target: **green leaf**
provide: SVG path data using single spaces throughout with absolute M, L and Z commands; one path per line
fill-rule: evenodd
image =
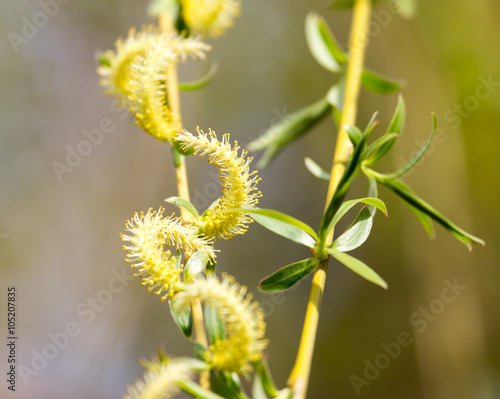
M 200 218 L 200 217 L 196 209 L 193 204 L 186 200 L 180 197 L 174 197 L 167 198 L 165 201 L 176 205 L 182 207 L 188 211 L 195 219 L 196 220 Z
M 367 175 L 367 176 L 369 183 L 368 196 L 372 198 L 378 198 L 378 190 L 377 183 L 374 177 L 370 175 Z M 369 205 L 368 208 L 373 217 L 375 216 L 376 210 L 377 209 L 375 206 Z
M 368 165 L 372 165 L 380 160 L 388 153 L 395 143 L 404 125 L 405 117 L 405 104 L 402 96 L 399 94 L 397 105 L 391 121 L 385 134 L 369 146 L 365 152 L 364 157 L 368 158 L 364 163 Z
M 210 259 L 209 255 L 203 251 L 197 251 L 190 257 L 185 267 L 184 272 L 184 279 L 186 283 L 188 283 L 195 279 L 197 275 L 204 271 Z
M 257 374 L 256 373 L 252 386 L 252 399 L 269 399 L 266 395 L 262 385 L 262 381 L 259 375 Z
M 395 179 L 403 175 L 409 171 L 416 166 L 423 156 L 428 149 L 431 143 L 435 133 L 437 129 L 437 119 L 434 113 L 432 113 L 433 123 L 433 128 L 431 134 L 429 138 L 422 148 L 402 167 L 398 170 L 385 176 L 390 179 Z
M 387 209 L 383 201 L 377 198 L 366 197 L 366 198 L 355 199 L 346 201 L 340 206 L 338 210 L 335 214 L 330 223 L 326 231 L 327 235 L 331 230 L 346 213 L 354 206 L 359 203 L 362 203 L 373 206 L 381 211 L 387 216 Z
M 330 31 L 323 18 L 312 12 L 311 12 L 306 16 L 305 28 L 307 44 L 313 56 L 319 64 L 329 71 L 336 73 L 341 73 L 344 69 L 343 65 L 347 63 L 347 59 L 343 51 L 337 43 L 333 35 Z
M 178 84 L 179 90 L 184 91 L 192 91 L 200 89 L 206 86 L 211 83 L 217 74 L 218 70 L 218 65 L 214 62 L 211 66 L 209 71 L 205 75 L 198 79 L 193 81 L 185 82 L 179 82 Z
M 306 157 L 304 161 L 305 161 L 305 165 L 311 174 L 320 179 L 328 181 L 330 180 L 330 174 L 328 173 L 323 169 L 314 161 L 310 158 Z
M 406 113 L 404 100 L 401 94 L 398 97 L 398 102 L 394 113 L 386 133 L 395 133 L 400 134 L 404 126 L 405 119 Z
M 362 245 L 367 239 L 371 231 L 373 223 L 373 218 L 369 210 L 365 206 L 348 230 L 335 240 L 330 247 L 340 252 L 347 252 L 355 249 Z
M 348 135 L 349 139 L 355 148 L 363 136 L 363 134 L 357 127 L 353 126 L 345 126 L 345 129 Z
M 400 15 L 407 19 L 414 17 L 417 11 L 417 1 L 415 0 L 391 0 L 394 1 Z
M 180 307 L 176 304 L 176 296 L 174 296 L 170 302 L 170 308 L 172 316 L 175 322 L 182 332 L 188 339 L 191 338 L 192 332 L 193 321 L 191 308 L 190 303 Z
M 255 373 L 257 378 L 258 376 L 262 386 L 265 393 L 272 398 L 278 397 L 278 390 L 271 375 L 270 371 L 265 359 L 262 358 L 254 363 Z
M 294 395 L 294 391 L 289 388 L 285 388 L 281 390 L 280 389 L 278 396 L 276 396 L 276 399 L 293 399 Z
M 241 388 L 235 385 L 234 381 L 228 380 L 226 373 L 220 372 L 217 375 L 213 370 L 210 374 L 210 384 L 212 391 L 220 395 L 226 399 L 248 399 L 246 395 L 245 396 L 241 390 Z
M 208 337 L 211 344 L 213 344 L 217 341 L 222 341 L 225 337 L 225 331 L 224 324 L 218 313 L 215 309 L 210 306 L 205 304 L 204 309 L 204 319 Z
M 192 345 L 193 351 L 195 358 L 203 361 L 207 361 L 207 348 L 204 347 L 201 343 L 197 341 L 193 341 Z
M 318 258 L 310 258 L 285 266 L 265 279 L 259 284 L 259 288 L 263 291 L 270 292 L 282 291 L 289 288 L 313 271 L 317 267 L 320 262 Z
M 431 218 L 426 214 L 406 201 L 402 201 L 415 215 L 422 226 L 425 230 L 431 240 L 435 240 L 435 234 Z
M 362 86 L 369 90 L 379 94 L 391 94 L 395 92 L 400 91 L 402 87 L 401 83 L 391 80 L 376 73 L 367 69 L 362 71 L 361 82 Z
M 323 243 L 328 233 L 328 227 L 333 217 L 341 205 L 348 191 L 352 181 L 357 172 L 359 164 L 362 160 L 362 155 L 367 139 L 367 135 L 363 135 L 357 146 L 355 146 L 353 153 L 349 162 L 329 203 L 322 217 L 319 230 L 320 241 Z
M 190 380 L 183 379 L 176 382 L 176 385 L 180 387 L 183 390 L 191 395 L 196 398 L 203 399 L 224 399 L 228 397 L 221 396 L 213 392 L 206 390 L 196 383 Z
M 339 252 L 330 248 L 326 248 L 327 252 L 336 259 L 350 269 L 362 277 L 371 282 L 385 289 L 389 288 L 388 287 L 387 283 L 372 269 L 360 260 L 342 252 Z
M 403 183 L 399 180 L 395 179 L 390 179 L 383 175 L 375 175 L 375 177 L 380 183 L 385 185 L 397 194 L 401 198 L 412 206 L 430 217 L 440 224 L 449 231 L 459 240 L 465 244 L 470 252 L 475 244 L 485 245 L 484 241 L 479 238 L 472 235 L 462 229 L 445 217 L 429 204 L 420 198 L 415 194 Z
M 306 133 L 330 113 L 332 107 L 325 97 L 320 100 L 296 112 L 286 116 L 268 129 L 264 134 L 253 141 L 247 146 L 250 151 L 266 150 L 259 163 L 259 167 L 267 166 L 276 155 L 286 146 Z
M 311 248 L 313 247 L 318 238 L 317 234 L 310 226 L 299 220 L 290 216 L 275 210 L 252 208 L 234 208 L 225 212 L 239 212 L 248 214 L 258 223 L 277 234 L 296 242 L 307 246 Z
M 398 134 L 394 133 L 386 134 L 380 137 L 367 147 L 363 155 L 364 160 L 365 158 L 364 164 L 368 166 L 373 164 L 380 160 L 384 156 L 386 155 L 388 151 L 392 148 L 398 138 Z
M 333 106 L 335 110 L 342 111 L 343 109 L 343 103 L 345 88 L 345 77 L 342 76 L 340 80 L 336 84 L 331 87 L 327 93 L 326 98 L 329 103 Z

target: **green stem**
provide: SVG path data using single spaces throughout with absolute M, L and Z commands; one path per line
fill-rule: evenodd
M 366 48 L 371 7 L 371 0 L 355 0 L 353 22 L 350 37 L 350 54 L 346 80 L 346 88 L 343 103 L 343 110 L 334 155 L 333 163 L 326 204 L 330 202 L 344 172 L 352 147 L 345 129 L 345 125 L 355 125 L 358 98 Z M 319 317 L 320 307 L 326 280 L 326 275 L 329 259 L 322 261 L 314 273 L 301 339 L 295 364 L 288 381 L 288 386 L 294 390 L 294 399 L 305 399 L 309 378 Z M 326 241 L 327 246 L 332 242 L 333 229 Z
M 182 126 L 178 81 L 177 68 L 173 66 L 167 70 L 167 96 L 171 114 L 179 121 L 179 126 Z M 178 153 L 174 163 L 176 175 L 178 192 L 179 197 L 185 200 L 190 201 L 187 171 L 185 161 L 185 157 Z M 195 340 L 205 347 L 208 347 L 208 340 L 205 331 L 201 301 L 197 300 L 192 302 L 193 323 Z M 172 16 L 167 12 L 161 15 L 159 21 L 160 27 L 162 31 L 171 33 L 175 32 L 174 22 Z M 210 385 L 209 376 L 209 372 L 202 372 L 200 375 L 200 383 L 203 388 L 208 389 Z M 192 215 L 182 206 L 180 210 L 182 218 L 186 221 L 192 221 Z

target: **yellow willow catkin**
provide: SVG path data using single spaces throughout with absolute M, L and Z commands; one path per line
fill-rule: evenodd
M 261 195 L 256 186 L 259 179 L 255 172 L 250 172 L 249 167 L 252 157 L 246 157 L 247 152 L 243 150 L 240 155 L 238 152 L 240 148 L 236 141 L 232 147 L 228 133 L 222 137 L 222 141 L 218 141 L 215 132 L 210 130 L 208 136 L 199 129 L 196 136 L 184 130 L 175 137 L 183 149 L 194 149 L 194 154 L 198 154 L 202 157 L 207 155 L 208 161 L 216 166 L 219 171 L 223 191 L 220 199 L 212 208 L 208 209 L 202 217 L 196 222 L 201 233 L 208 237 L 220 237 L 224 239 L 231 239 L 234 235 L 246 232 L 248 225 L 252 220 L 243 213 L 239 212 L 233 213 L 225 211 L 233 209 L 253 207 L 258 203 L 258 199 Z
M 215 259 L 215 255 L 211 245 L 211 241 L 197 234 L 197 227 L 193 225 L 183 225 L 181 218 L 169 217 L 163 217 L 164 208 L 160 208 L 158 211 L 148 210 L 146 214 L 142 213 L 136 213 L 133 218 L 126 223 L 125 234 L 120 235 L 125 243 L 124 248 L 128 253 L 126 261 L 139 271 L 134 275 L 142 277 L 142 285 L 147 286 L 148 292 L 159 295 L 165 293 L 161 300 L 165 300 L 170 292 L 171 294 L 180 287 L 180 276 L 183 267 L 177 257 L 172 255 L 169 250 L 164 251 L 164 246 L 182 249 L 187 256 L 198 251 L 202 251 L 208 254 L 210 258 Z
M 189 380 L 193 378 L 193 371 L 190 364 L 181 360 L 169 360 L 168 362 L 155 364 L 145 373 L 143 379 L 137 381 L 132 385 L 127 388 L 127 395 L 124 396 L 124 399 L 166 399 L 171 398 L 180 391 L 176 384 L 179 380 Z
M 212 367 L 220 370 L 244 373 L 251 370 L 249 363 L 260 359 L 262 351 L 266 348 L 268 341 L 264 339 L 265 329 L 264 315 L 257 302 L 252 302 L 252 294 L 246 294 L 247 290 L 245 286 L 240 286 L 233 277 L 223 274 L 222 281 L 211 275 L 206 280 L 198 279 L 185 286 L 185 290 L 176 295 L 175 306 L 183 307 L 195 299 L 203 301 L 217 312 L 225 326 L 226 336 L 224 340 L 217 341 L 209 347 L 208 360 Z
M 161 33 L 154 27 L 148 26 L 138 33 L 134 29 L 130 29 L 129 36 L 125 40 L 119 39 L 116 44 L 116 52 L 109 50 L 99 56 L 100 65 L 97 71 L 101 76 L 101 85 L 105 88 L 107 95 L 116 95 L 122 105 L 130 104 L 130 111 L 135 114 L 138 125 L 146 132 L 160 140 L 171 141 L 173 136 L 180 127 L 180 117 L 173 115 L 167 105 L 166 83 L 168 69 L 190 57 L 203 59 L 210 47 L 196 38 L 186 38 L 176 35 Z
M 233 20 L 240 14 L 241 2 L 236 0 L 180 0 L 182 13 L 184 19 L 191 32 L 205 36 L 210 36 L 214 37 L 221 36 L 229 28 L 233 26 Z

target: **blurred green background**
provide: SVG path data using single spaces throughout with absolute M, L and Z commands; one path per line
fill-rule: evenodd
M 40 1 L 3 1 L 0 16 L 0 108 L 1 124 L 0 147 L 0 269 L 4 302 L 8 286 L 17 286 L 18 366 L 27 366 L 18 376 L 17 392 L 11 394 L 3 381 L 1 397 L 34 398 L 121 398 L 127 385 L 143 374 L 136 358 L 150 356 L 161 343 L 169 354 L 180 356 L 190 353 L 190 345 L 172 323 L 167 304 L 147 294 L 136 279 L 108 287 L 114 277 L 133 274 L 125 263 L 119 234 L 134 212 L 162 205 L 164 199 L 177 194 L 169 148 L 141 132 L 123 110 L 117 110 L 99 87 L 94 57 L 97 50 L 111 49 L 116 38 L 125 35 L 130 27 L 152 22 L 146 11 L 148 1 L 68 0 L 44 20 Z M 332 262 L 329 268 L 308 398 L 500 398 L 500 348 L 498 223 L 500 219 L 498 171 L 500 84 L 490 84 L 487 98 L 481 86 L 486 81 L 500 82 L 500 6 L 496 0 L 460 1 L 420 1 L 417 17 L 409 21 L 387 11 L 387 5 L 381 3 L 374 10 L 366 65 L 382 73 L 406 80 L 407 125 L 390 158 L 378 168 L 381 172 L 395 169 L 415 151 L 431 131 L 430 111 L 436 112 L 443 138 L 406 180 L 420 195 L 465 229 L 486 240 L 487 246 L 470 252 L 439 226 L 436 241 L 430 242 L 412 214 L 388 190 L 379 190 L 389 209 L 389 218 L 378 216 L 369 242 L 355 254 L 384 276 L 390 287 L 386 292 Z M 182 110 L 186 129 L 211 128 L 221 134 L 229 131 L 243 146 L 282 117 L 322 97 L 335 78 L 314 62 L 305 44 L 303 24 L 310 9 L 323 15 L 342 44 L 347 41 L 351 12 L 331 10 L 331 1 L 258 0 L 244 2 L 242 16 L 225 36 L 215 41 L 209 59 L 218 61 L 221 69 L 215 81 L 202 91 L 182 94 Z M 220 244 L 219 269 L 230 273 L 253 291 L 267 313 L 268 358 L 279 386 L 283 386 L 293 364 L 309 290 L 309 278 L 295 290 L 274 297 L 257 292 L 257 282 L 277 268 L 306 257 L 308 251 L 253 224 L 246 235 Z M 317 227 L 324 206 L 327 184 L 312 177 L 302 164 L 307 155 L 328 170 L 336 133 L 331 119 L 284 152 L 268 169 L 260 170 L 261 207 L 279 209 Z M 216 173 L 201 159 L 187 159 L 193 203 L 202 210 L 219 195 Z M 86 139 L 83 131 L 95 129 L 105 120 L 114 129 L 58 179 L 53 162 L 65 163 L 66 156 Z M 382 134 L 396 103 L 396 96 L 383 97 L 362 90 L 358 123 L 362 127 L 378 109 Z M 382 361 L 383 346 L 395 341 L 402 332 L 409 332 L 412 342 L 379 371 L 366 376 L 368 364 Z M 184 80 L 198 77 L 210 68 L 207 62 L 182 65 L 179 72 Z M 439 302 L 447 281 L 467 287 L 450 303 Z M 21 35 L 24 24 L 36 18 L 40 27 L 26 40 L 12 44 L 14 34 Z M 417 329 L 410 322 L 411 316 L 430 306 L 435 315 Z M 350 197 L 365 196 L 367 186 L 362 180 L 351 190 Z M 2 344 L 0 370 L 7 372 L 7 346 Z M 6 312 L 1 310 L 2 331 L 6 332 Z M 363 386 L 353 384 L 354 375 L 367 381 Z M 73 327 L 73 337 L 65 339 L 64 330 Z M 51 360 L 39 360 L 44 350 Z

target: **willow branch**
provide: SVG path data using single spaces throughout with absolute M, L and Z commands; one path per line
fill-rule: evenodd
M 345 126 L 355 124 L 359 91 L 367 41 L 371 4 L 370 0 L 355 0 L 353 22 L 350 37 L 350 53 L 346 79 L 346 88 L 343 101 L 343 110 L 333 159 L 333 163 L 326 201 L 326 207 L 333 196 L 341 177 L 344 172 L 352 147 L 346 131 Z M 326 280 L 326 275 L 329 259 L 322 261 L 314 273 L 304 324 L 295 365 L 289 377 L 288 384 L 294 391 L 294 399 L 305 399 L 307 390 L 319 318 L 319 312 Z M 328 245 L 332 242 L 333 230 L 328 236 L 326 244 Z

